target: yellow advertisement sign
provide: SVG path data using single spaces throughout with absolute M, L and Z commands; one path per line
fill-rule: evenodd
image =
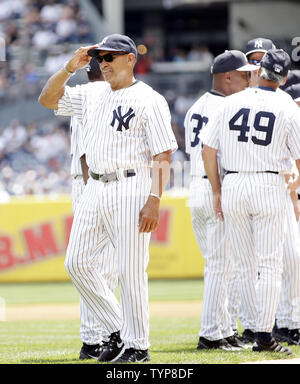
M 0 204 L 0 282 L 64 281 L 69 279 L 64 267 L 64 259 L 73 218 L 71 203 L 69 196 L 61 196 L 56 198 L 44 197 L 39 199 L 35 197 L 19 198 L 13 198 L 7 203 Z M 186 203 L 186 198 L 176 198 L 167 196 L 162 199 L 159 226 L 156 232 L 152 234 L 150 246 L 150 261 L 148 269 L 149 278 L 180 278 L 203 277 L 204 262 L 192 229 L 189 209 Z

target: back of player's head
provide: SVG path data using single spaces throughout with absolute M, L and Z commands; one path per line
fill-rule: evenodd
M 89 81 L 92 81 L 103 80 L 103 77 L 100 68 L 99 64 L 96 59 L 96 58 L 92 57 L 89 64 L 86 68 L 87 73 Z
M 247 42 L 245 53 L 247 57 L 251 54 L 257 52 L 262 52 L 266 53 L 268 50 L 272 49 L 276 49 L 276 48 L 272 40 L 264 38 L 258 37 L 259 38 L 252 39 Z
M 276 75 L 283 76 L 281 77 L 286 77 L 288 74 L 289 69 L 291 64 L 291 60 L 290 57 L 287 52 L 286 52 L 282 49 L 269 49 L 262 59 L 260 63 L 261 68 L 265 68 L 269 71 L 272 72 Z
M 228 72 L 236 70 L 239 71 L 248 71 L 257 70 L 256 66 L 248 63 L 246 56 L 243 52 L 236 50 L 226 50 L 225 52 L 215 57 L 215 58 L 211 67 L 211 72 L 213 75 L 215 74 Z

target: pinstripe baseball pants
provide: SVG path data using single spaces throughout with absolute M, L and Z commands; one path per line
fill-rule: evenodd
M 149 339 L 148 277 L 146 271 L 149 259 L 149 253 L 150 233 L 140 234 L 138 226 L 139 214 L 149 195 L 151 186 L 150 172 L 148 168 L 138 168 L 134 177 L 126 178 L 120 174 L 120 180 L 106 183 L 89 178 L 75 213 L 65 263 L 65 267 L 74 284 L 85 303 L 109 334 L 121 330 L 121 336 L 124 341 L 126 348 L 146 349 L 150 346 Z M 104 275 L 104 271 L 100 269 L 99 260 L 105 247 L 109 241 L 113 244 L 116 253 L 120 288 L 120 304 L 108 285 Z
M 80 318 L 81 322 L 80 327 L 80 337 L 81 341 L 89 345 L 94 345 L 99 343 L 103 339 L 107 339 L 109 335 L 106 330 L 102 328 L 98 320 L 88 308 L 80 296 Z M 115 252 L 114 247 L 109 242 L 106 247 L 104 247 L 99 264 L 99 268 L 102 272 L 103 276 L 106 280 L 109 288 L 113 293 L 116 288 L 118 283 L 117 278 L 117 270 Z M 72 189 L 71 196 L 73 213 L 76 209 L 78 205 L 85 186 L 82 175 L 78 175 L 77 177 L 72 179 Z
M 248 327 L 258 332 L 271 332 L 273 327 L 280 294 L 282 270 L 283 250 L 286 228 L 286 188 L 284 178 L 278 175 L 265 173 L 249 173 L 232 174 L 225 176 L 222 186 L 222 207 L 228 228 L 234 256 L 240 261 L 240 291 L 242 300 L 247 304 L 250 319 L 255 323 Z M 251 293 L 247 282 L 251 278 L 253 282 Z M 255 286 L 257 278 L 257 270 L 261 273 L 257 283 L 257 292 Z M 256 259 L 259 265 L 257 269 Z
M 212 198 L 212 190 L 208 179 L 203 179 L 200 177 L 193 177 L 190 187 L 190 204 L 193 228 L 200 248 L 205 259 L 204 276 L 204 291 L 201 322 L 201 326 L 199 335 L 210 340 L 218 340 L 232 335 L 231 321 L 227 307 L 227 291 L 228 281 L 231 276 L 233 265 L 232 255 L 230 250 L 228 238 L 226 234 L 224 223 L 216 219 L 213 209 Z
M 277 325 L 279 328 L 300 329 L 300 250 L 299 227 L 296 219 L 292 202 L 288 193 L 287 194 L 287 229 L 283 255 L 283 270 L 281 294 L 276 316 L 277 321 Z

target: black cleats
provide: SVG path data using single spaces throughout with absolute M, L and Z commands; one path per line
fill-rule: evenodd
M 101 347 L 99 344 L 91 345 L 90 345 L 83 343 L 83 345 L 80 352 L 79 358 L 80 360 L 91 359 L 98 359 L 99 356 L 101 352 Z
M 103 343 L 102 347 L 102 351 L 98 359 L 99 362 L 115 362 L 123 353 L 125 349 L 125 346 L 123 341 L 121 340 L 120 335 L 120 331 L 118 331 L 111 334 L 108 341 Z
M 134 363 L 150 361 L 150 356 L 148 350 L 139 350 L 132 348 L 128 348 L 130 349 L 126 349 L 122 356 L 115 362 L 120 363 Z
M 199 341 L 197 347 L 198 350 L 202 350 L 217 349 L 228 351 L 234 351 L 241 350 L 241 348 L 237 348 L 232 346 L 226 339 L 213 340 L 213 341 L 207 339 L 203 337 L 199 337 Z
M 256 340 L 254 344 L 253 345 L 252 350 L 255 352 L 261 352 L 266 351 L 279 353 L 287 355 L 292 355 L 292 351 L 288 348 L 286 348 L 281 345 L 272 337 L 270 341 L 268 342 L 267 342 L 260 340 Z

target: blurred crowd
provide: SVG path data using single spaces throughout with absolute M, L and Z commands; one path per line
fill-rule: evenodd
M 4 102 L 8 100 L 14 100 L 20 96 L 34 95 L 41 86 L 41 78 L 46 64 L 50 74 L 53 67 L 51 60 L 55 54 L 63 57 L 70 51 L 69 44 L 89 43 L 93 38 L 88 20 L 80 9 L 76 0 L 0 0 L 0 37 L 5 40 L 6 52 L 6 62 L 0 62 L 0 100 Z M 58 65 L 62 61 L 57 59 Z
M 0 61 L 0 104 L 13 103 L 28 97 L 36 98 L 48 77 L 58 70 L 70 58 L 76 46 L 94 42 L 94 37 L 89 23 L 77 0 L 0 0 L 0 37 L 5 41 L 6 61 Z M 46 122 L 36 120 L 26 124 L 20 120 L 14 120 L 7 126 L 0 126 L 0 196 L 4 194 L 15 195 L 57 193 L 71 193 L 70 162 L 69 121 L 53 118 Z M 137 76 L 144 80 L 142 76 L 151 73 L 153 61 L 181 62 L 202 62 L 209 68 L 214 57 L 205 45 L 194 46 L 182 48 L 172 47 L 158 54 L 155 48 L 158 42 L 141 38 L 148 48 L 148 55 L 139 55 L 135 70 Z M 188 96 L 169 89 L 164 94 L 169 104 L 172 117 L 172 125 L 180 148 L 173 156 L 173 160 L 182 162 L 186 161 L 183 124 L 185 113 L 199 95 Z
M 6 194 L 13 195 L 36 194 L 59 193 L 70 193 L 70 156 L 69 133 L 69 124 L 65 121 L 54 121 L 42 124 L 31 123 L 27 125 L 22 124 L 19 120 L 13 120 L 10 125 L 3 130 L 0 139 L 0 197 Z

